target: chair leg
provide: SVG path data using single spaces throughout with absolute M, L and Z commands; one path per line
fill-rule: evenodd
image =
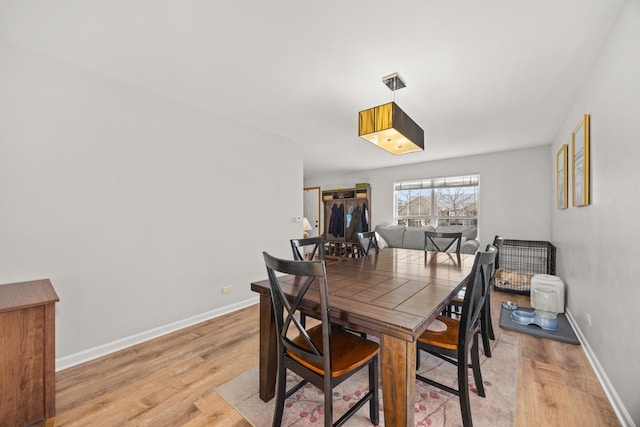
M 471 350 L 471 355 L 472 367 L 476 388 L 480 397 L 485 397 L 485 393 L 481 374 L 479 357 L 478 340 L 478 334 L 476 333 L 473 338 L 473 342 Z
M 488 335 L 491 340 L 496 340 L 492 323 L 490 298 L 491 292 L 489 292 L 486 297 L 485 304 L 487 323 L 487 327 Z
M 378 380 L 378 356 L 375 356 L 369 365 L 369 385 L 370 389 L 373 393 L 371 399 L 369 403 L 370 411 L 370 419 L 373 425 L 379 425 L 379 411 Z
M 324 427 L 333 427 L 333 409 L 332 411 L 333 397 L 331 379 L 325 375 L 324 382 Z
M 483 344 L 484 352 L 486 357 L 492 357 L 490 342 L 489 340 L 495 340 L 495 337 L 492 324 L 490 305 L 490 291 L 485 298 L 484 305 L 481 310 L 481 329 Z
M 273 422 L 273 427 L 280 427 L 282 422 L 283 413 L 285 400 L 286 388 L 286 369 L 283 365 L 281 360 L 278 367 L 278 368 L 276 399 Z
M 491 358 L 492 356 L 491 348 L 489 339 L 490 337 L 488 328 L 488 324 L 489 320 L 487 318 L 487 312 L 483 310 L 481 314 L 481 332 L 483 345 L 484 353 L 486 357 Z
M 460 403 L 462 419 L 464 427 L 472 427 L 472 421 L 468 385 L 468 370 L 467 355 L 465 354 L 462 358 L 458 358 L 457 368 L 458 374 L 458 394 Z

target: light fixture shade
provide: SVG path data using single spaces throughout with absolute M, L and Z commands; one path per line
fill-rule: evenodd
M 424 150 L 424 132 L 395 102 L 392 102 L 359 112 L 359 136 L 395 155 L 410 153 Z
M 305 217 L 303 219 L 303 230 L 305 231 L 309 231 L 313 229 L 310 224 L 309 220 Z

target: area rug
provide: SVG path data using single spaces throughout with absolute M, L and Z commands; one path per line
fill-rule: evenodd
M 518 338 L 497 332 L 496 341 L 492 341 L 493 358 L 487 358 L 481 355 L 481 368 L 486 397 L 482 398 L 477 394 L 472 374 L 469 372 L 469 382 L 472 418 L 475 426 L 512 426 L 514 422 L 517 352 Z M 263 402 L 258 395 L 258 368 L 254 369 L 219 387 L 216 391 L 256 427 L 264 427 L 271 426 L 275 401 Z M 417 380 L 416 387 L 415 426 L 444 427 L 462 426 L 459 402 L 458 397 Z M 323 424 L 323 393 L 318 389 L 308 384 L 286 401 L 282 426 L 319 426 Z M 334 420 L 344 413 L 348 407 L 368 390 L 368 381 L 365 369 L 339 386 L 334 391 Z M 456 388 L 456 367 L 421 351 L 421 366 L 418 372 L 425 376 L 449 385 Z M 368 403 L 346 423 L 349 427 L 371 426 Z M 384 412 L 385 403 L 380 389 L 380 426 L 384 426 Z M 294 374 L 288 373 L 288 388 L 295 383 L 297 378 Z
M 572 327 L 564 313 L 557 314 L 558 327 L 557 331 L 546 330 L 534 324 L 524 325 L 514 322 L 511 317 L 512 310 L 502 307 L 501 309 L 499 324 L 501 328 L 524 333 L 542 338 L 546 338 L 572 344 L 579 345 L 580 343 Z M 532 312 L 534 309 L 527 307 L 519 307 L 520 310 Z

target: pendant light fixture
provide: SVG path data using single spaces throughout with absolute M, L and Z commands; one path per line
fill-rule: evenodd
M 424 132 L 395 102 L 395 91 L 407 85 L 397 73 L 383 77 L 382 81 L 394 94 L 394 101 L 359 112 L 359 136 L 395 155 L 410 153 L 424 150 Z

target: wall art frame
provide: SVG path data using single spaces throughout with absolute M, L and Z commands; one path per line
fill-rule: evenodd
M 562 144 L 562 145 L 556 155 L 556 167 L 557 209 L 568 209 L 568 190 L 569 192 L 568 183 L 568 144 Z
M 590 172 L 589 168 L 590 160 L 590 116 L 586 113 L 580 120 L 578 124 L 572 133 L 572 194 L 573 206 L 585 206 L 590 204 Z

